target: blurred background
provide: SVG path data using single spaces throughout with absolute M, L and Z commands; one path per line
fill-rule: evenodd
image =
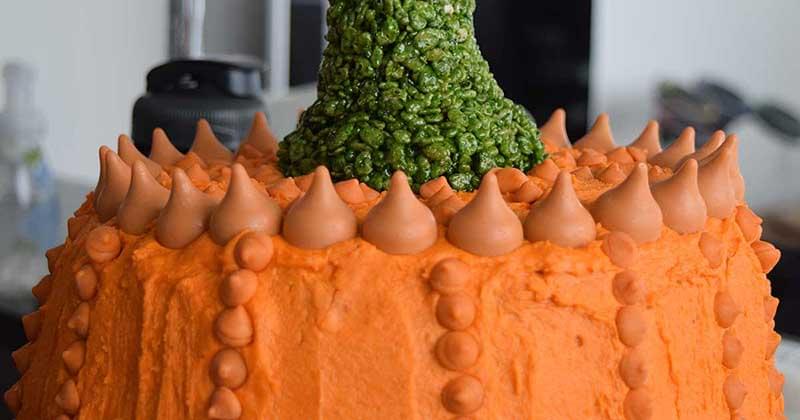
M 280 137 L 291 132 L 299 110 L 314 102 L 317 69 L 324 46 L 326 0 L 143 0 L 120 2 L 93 0 L 70 2 L 0 0 L 0 62 L 4 78 L 0 87 L 0 195 L 0 385 L 1 390 L 16 381 L 8 354 L 25 342 L 18 316 L 34 309 L 30 288 L 46 272 L 43 251 L 64 241 L 66 219 L 93 185 L 98 173 L 96 150 L 101 144 L 114 145 L 118 133 L 131 133 L 140 148 L 149 149 L 149 134 L 154 124 L 165 126 L 171 137 L 180 141 L 185 122 L 165 110 L 195 108 L 189 118 L 207 114 L 219 136 L 232 147 L 255 109 L 265 109 Z M 544 121 L 557 106 L 567 109 L 569 137 L 577 140 L 600 112 L 609 112 L 617 142 L 625 145 L 636 137 L 649 119 L 659 119 L 665 145 L 686 125 L 696 126 L 700 143 L 716 128 L 740 134 L 742 171 L 747 182 L 747 200 L 765 220 L 765 239 L 782 248 L 783 260 L 771 275 L 774 294 L 783 300 L 775 322 L 785 338 L 777 358 L 787 376 L 787 416 L 799 419 L 800 391 L 800 353 L 792 336 L 800 336 L 800 281 L 792 281 L 800 263 L 800 106 L 799 1 L 791 0 L 754 1 L 750 0 L 592 1 L 531 2 L 516 0 L 477 0 L 476 31 L 482 49 L 506 94 L 526 106 L 539 121 Z M 195 89 L 204 95 L 188 104 L 176 99 L 175 92 Z M 204 89 L 205 80 L 241 80 Z

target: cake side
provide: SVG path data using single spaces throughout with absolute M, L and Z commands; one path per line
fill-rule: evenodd
M 491 173 L 478 193 L 455 193 L 440 179 L 424 185 L 411 203 L 399 187 L 380 194 L 355 180 L 332 185 L 322 170 L 312 177 L 283 178 L 274 163 L 275 147 L 260 116 L 251 137 L 236 156 L 237 168 L 206 136 L 188 156 L 175 155 L 155 166 L 120 143 L 119 156 L 106 149 L 103 181 L 72 220 L 66 245 L 49 253 L 51 273 L 34 291 L 43 307 L 25 322 L 31 343 L 14 354 L 24 378 L 5 397 L 20 419 L 78 415 L 82 418 L 451 418 L 457 414 L 484 418 L 639 418 L 720 417 L 781 418 L 781 378 L 771 357 L 779 340 L 772 322 L 777 301 L 771 297 L 765 274 L 777 260 L 777 251 L 759 240 L 761 222 L 742 202 L 730 180 L 738 174 L 731 162 L 736 138 L 718 142 L 715 150 L 657 150 L 647 132 L 630 147 L 615 147 L 607 123 L 602 121 L 573 149 L 562 148 L 558 116 L 542 129 L 552 157 L 527 174 L 505 168 Z M 419 212 L 418 203 L 431 210 L 404 229 L 379 229 L 382 213 L 394 217 Z M 286 234 L 291 219 L 309 227 L 301 244 Z M 426 249 L 401 252 L 429 237 L 430 220 L 434 220 L 435 238 Z M 487 235 L 480 220 L 509 234 Z M 549 217 L 565 217 L 552 229 L 541 229 Z M 178 209 L 181 217 L 164 224 L 170 209 Z M 693 192 L 684 196 L 686 179 L 695 179 Z M 312 212 L 298 211 L 301 196 Z M 648 178 L 674 182 L 648 186 Z M 666 166 L 639 164 L 655 158 Z M 686 156 L 706 163 L 685 163 Z M 486 256 L 506 246 L 510 251 Z

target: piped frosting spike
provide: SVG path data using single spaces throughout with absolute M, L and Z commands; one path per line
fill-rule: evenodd
M 571 174 L 567 171 L 562 171 L 558 176 L 552 189 L 548 196 L 534 204 L 524 222 L 524 231 L 526 239 L 532 242 L 539 241 L 549 241 L 564 247 L 582 247 L 593 241 L 596 236 L 596 225 L 589 211 L 583 207 L 576 194 L 573 187 Z
M 729 148 L 720 148 L 719 153 L 714 153 L 701 164 L 698 173 L 698 183 L 701 195 L 705 201 L 709 216 L 721 219 L 723 219 L 733 215 L 736 205 L 736 200 L 734 188 L 731 175 L 731 168 L 733 164 L 733 149 Z
M 151 151 L 149 158 L 159 164 L 165 166 L 173 166 L 185 156 L 182 153 L 178 151 L 169 139 L 165 131 L 160 128 L 157 128 L 153 130 Z
M 117 154 L 110 150 L 105 153 L 106 169 L 106 173 L 97 202 L 95 209 L 101 222 L 105 222 L 115 216 L 120 205 L 127 194 L 130 187 L 131 179 L 131 169 Z
M 251 127 L 247 136 L 241 144 L 248 144 L 252 146 L 269 158 L 275 158 L 278 148 L 278 140 L 272 132 L 265 114 L 262 112 L 257 112 L 254 117 Z
M 224 146 L 216 137 L 208 121 L 204 119 L 200 119 L 197 124 L 197 128 L 193 143 L 190 150 L 195 153 L 204 160 L 210 162 L 218 161 L 227 163 L 233 160 L 233 153 Z
M 541 137 L 542 141 L 553 150 L 556 150 L 560 148 L 571 147 L 566 128 L 566 111 L 561 108 L 555 110 L 546 123 L 540 127 Z
M 617 148 L 613 136 L 610 124 L 609 117 L 606 113 L 602 113 L 598 117 L 588 133 L 574 144 L 574 147 L 580 149 L 593 149 L 604 154 L 609 152 Z
M 142 161 L 135 161 L 132 169 L 131 186 L 117 213 L 118 224 L 123 232 L 135 235 L 143 234 L 147 229 L 148 224 L 157 218 L 161 210 L 167 203 L 169 196 L 169 190 L 161 186 L 153 177 Z
M 388 192 L 384 198 L 370 210 L 362 227 L 362 234 L 365 239 L 383 251 L 390 254 L 412 254 L 424 251 L 435 243 L 437 238 L 437 225 L 433 214 L 429 208 L 417 199 L 410 187 L 406 175 L 400 171 L 396 171 L 392 176 Z
M 648 179 L 647 165 L 639 163 L 625 181 L 615 188 L 606 192 L 597 199 L 592 207 L 592 213 L 597 221 L 610 231 L 620 231 L 626 233 L 639 243 L 649 242 L 657 240 L 660 236 L 663 220 L 661 211 L 650 190 Z
M 745 184 L 744 179 L 741 173 L 738 161 L 738 145 L 739 141 L 737 135 L 733 134 L 726 138 L 722 144 L 712 156 L 708 156 L 711 158 L 725 150 L 730 150 L 731 156 L 732 155 L 730 172 L 731 176 L 731 181 L 735 197 L 738 202 L 744 202 L 745 196 Z
M 659 122 L 652 120 L 647 123 L 647 125 L 639 136 L 630 146 L 639 148 L 646 151 L 648 156 L 652 157 L 662 152 L 662 149 L 660 143 L 660 133 Z
M 664 181 L 654 184 L 651 188 L 653 196 L 660 206 L 666 226 L 681 234 L 693 233 L 702 231 L 705 225 L 707 217 L 707 209 L 698 185 L 698 164 L 696 160 L 689 158 L 672 177 Z
M 721 130 L 716 130 L 704 144 L 693 153 L 685 157 L 678 162 L 673 169 L 676 170 L 683 165 L 683 163 L 690 159 L 693 159 L 699 162 L 702 162 L 716 152 L 723 143 L 726 137 L 725 132 Z
M 138 150 L 130 138 L 126 135 L 123 134 L 118 137 L 118 145 L 117 152 L 122 160 L 128 165 L 132 167 L 135 162 L 139 161 L 143 162 L 150 173 L 156 178 L 161 173 L 162 169 L 160 165 L 146 157 Z
M 477 192 L 472 200 L 451 219 L 447 232 L 447 239 L 456 246 L 476 255 L 483 256 L 497 256 L 507 254 L 513 251 L 523 243 L 523 230 L 521 222 L 514 212 L 509 208 L 502 196 L 495 173 L 491 171 L 485 175 Z
M 284 218 L 283 227 L 283 236 L 291 244 L 298 247 L 308 249 L 321 249 L 355 237 L 357 233 L 357 220 L 353 212 L 339 196 L 336 191 L 327 168 L 320 166 L 315 170 L 312 182 L 306 194 L 296 200 L 288 210 Z
M 172 187 L 168 201 L 160 213 L 156 225 L 156 238 L 160 244 L 168 248 L 179 249 L 186 246 L 203 234 L 206 229 L 212 210 L 217 202 L 196 188 L 183 170 L 175 168 L 172 175 Z
M 210 221 L 210 233 L 213 240 L 219 244 L 225 244 L 241 231 L 248 230 L 274 235 L 280 232 L 282 213 L 280 206 L 263 191 L 256 187 L 243 166 L 237 163 L 231 167 L 231 180 L 227 192 L 222 201 L 212 214 Z
M 107 174 L 106 155 L 111 149 L 106 146 L 101 146 L 98 151 L 99 157 L 99 174 L 97 183 L 94 190 L 94 200 L 93 205 L 97 207 L 100 194 L 104 185 Z
M 693 127 L 686 127 L 672 144 L 660 153 L 649 158 L 649 163 L 663 167 L 673 168 L 685 157 L 695 152 L 695 131 Z

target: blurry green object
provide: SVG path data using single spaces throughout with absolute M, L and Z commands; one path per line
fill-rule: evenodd
M 445 175 L 454 189 L 469 190 L 476 188 L 482 175 L 494 167 L 515 167 L 525 171 L 544 159 L 544 149 L 537 126 L 525 109 L 505 97 L 480 52 L 474 35 L 473 18 L 476 0 L 384 0 L 380 1 L 332 0 L 327 16 L 329 28 L 318 88 L 318 100 L 302 114 L 297 130 L 286 137 L 279 153 L 281 168 L 288 177 L 310 173 L 316 165 L 326 165 L 336 180 L 356 178 L 379 190 L 385 189 L 393 170 L 403 170 L 416 188 L 424 182 Z

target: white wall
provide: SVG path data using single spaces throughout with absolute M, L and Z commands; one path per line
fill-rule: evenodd
M 0 64 L 16 57 L 36 66 L 38 70 L 36 101 L 49 120 L 49 131 L 45 143 L 46 155 L 60 176 L 89 182 L 96 179 L 98 166 L 96 151 L 100 144 L 115 144 L 117 134 L 130 131 L 132 104 L 144 91 L 146 70 L 166 59 L 168 47 L 168 1 L 162 0 L 111 1 L 103 0 L 60 1 L 40 0 L 0 0 Z
M 646 120 L 655 116 L 654 96 L 656 85 L 665 78 L 688 84 L 704 76 L 711 76 L 735 86 L 746 98 L 753 100 L 764 98 L 779 100 L 800 114 L 800 26 L 796 23 L 800 14 L 800 0 L 755 1 L 751 0 L 645 0 L 639 1 L 595 0 L 593 26 L 591 100 L 592 116 L 603 111 L 610 112 L 615 133 L 620 140 L 630 140 L 638 134 Z M 743 131 L 741 160 L 744 174 L 748 182 L 748 198 L 755 207 L 767 207 L 784 200 L 800 200 L 800 150 L 787 148 L 763 139 L 768 133 L 743 123 L 737 127 Z M 783 190 L 775 187 L 775 179 L 783 179 Z

